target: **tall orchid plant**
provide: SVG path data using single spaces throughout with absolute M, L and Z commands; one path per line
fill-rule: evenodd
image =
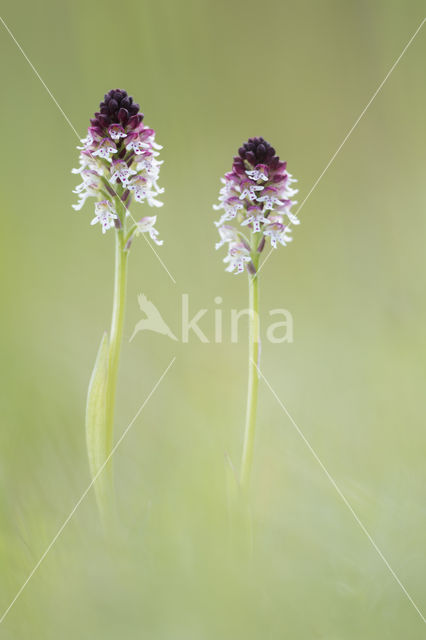
M 95 485 L 98 503 L 102 512 L 106 512 L 111 501 L 112 486 L 112 473 L 110 460 L 113 449 L 113 432 L 117 376 L 122 339 L 126 289 L 128 257 L 133 239 L 140 234 L 148 234 L 153 242 L 160 245 L 156 223 L 156 216 L 146 216 L 136 221 L 130 212 L 130 206 L 133 200 L 154 207 L 162 207 L 158 197 L 163 191 L 157 184 L 161 162 L 158 158 L 160 147 L 155 141 L 155 131 L 144 124 L 140 108 L 124 90 L 115 89 L 106 94 L 90 123 L 87 134 L 80 148 L 80 166 L 72 172 L 81 175 L 82 181 L 73 192 L 79 196 L 78 203 L 72 207 L 78 211 L 82 208 L 88 198 L 95 197 L 94 216 L 90 224 L 100 224 L 103 234 L 112 229 L 115 234 L 115 266 L 113 309 L 110 332 L 103 335 L 89 386 L 86 413 L 86 429 L 88 456 L 93 480 L 97 480 Z M 104 467 L 108 467 L 108 473 L 102 474 Z

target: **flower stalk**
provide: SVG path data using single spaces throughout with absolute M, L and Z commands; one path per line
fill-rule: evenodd
M 115 262 L 113 306 L 109 345 L 107 398 L 106 427 L 107 454 L 111 453 L 113 446 L 113 430 L 117 382 L 119 362 L 122 340 L 125 309 L 128 262 L 128 251 L 125 247 L 125 242 L 124 229 L 116 229 L 115 248 Z
M 240 472 L 240 485 L 243 491 L 248 490 L 253 458 L 257 411 L 260 355 L 261 351 L 259 309 L 259 280 L 257 271 L 259 259 L 259 255 L 256 251 L 252 258 L 253 264 L 256 271 L 254 274 L 248 273 L 249 303 L 249 327 L 248 350 L 248 382 L 246 414 L 243 447 Z M 257 239 L 254 234 L 253 238 Z

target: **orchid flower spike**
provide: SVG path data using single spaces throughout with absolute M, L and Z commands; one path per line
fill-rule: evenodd
M 78 196 L 78 203 L 72 206 L 77 211 L 81 210 L 87 199 L 93 197 L 97 199 L 95 206 L 95 216 L 90 224 L 100 223 L 103 233 L 112 228 L 125 226 L 125 221 L 132 199 L 139 203 L 147 202 L 150 207 L 161 207 L 163 203 L 157 197 L 165 191 L 158 186 L 159 173 L 162 162 L 158 160 L 159 151 L 162 147 L 155 142 L 155 131 L 143 124 L 143 115 L 138 104 L 124 90 L 114 89 L 105 95 L 99 109 L 91 120 L 86 137 L 81 141 L 80 152 L 80 166 L 72 171 L 80 175 L 83 181 L 73 190 Z M 157 238 L 158 232 L 151 227 L 145 229 L 157 244 L 161 244 Z M 144 227 L 135 221 L 133 232 L 144 233 Z M 133 225 L 128 224 L 130 232 Z
M 261 137 L 251 138 L 241 146 L 233 162 L 232 170 L 226 174 L 222 180 L 223 186 L 220 191 L 219 204 L 214 205 L 214 209 L 222 212 L 220 219 L 216 223 L 221 240 L 215 245 L 217 250 L 226 243 L 229 252 L 223 261 L 227 264 L 226 271 L 241 273 L 246 270 L 253 275 L 256 271 L 259 255 L 263 251 L 267 238 L 275 250 L 279 245 L 286 246 L 291 240 L 289 224 L 298 225 L 300 221 L 290 208 L 297 202 L 293 199 L 298 191 L 291 186 L 296 180 L 286 171 L 286 162 L 282 162 L 271 145 Z M 247 228 L 251 233 L 248 239 L 245 233 Z

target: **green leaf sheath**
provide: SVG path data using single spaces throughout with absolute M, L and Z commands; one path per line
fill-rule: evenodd
M 89 384 L 86 411 L 86 436 L 88 455 L 92 479 L 96 478 L 95 485 L 96 496 L 100 510 L 104 512 L 108 497 L 107 494 L 110 481 L 109 469 L 100 472 L 109 454 L 108 448 L 107 423 L 107 400 L 108 378 L 109 341 L 106 331 L 102 337 L 95 364 Z

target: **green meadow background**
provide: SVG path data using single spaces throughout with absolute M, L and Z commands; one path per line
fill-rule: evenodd
M 230 343 L 230 310 L 246 307 L 246 278 L 225 273 L 216 242 L 212 205 L 238 146 L 251 135 L 262 135 L 274 145 L 297 179 L 301 202 L 426 14 L 421 0 L 300 0 L 197 0 L 50 1 L 5 3 L 1 15 L 80 135 L 106 90 L 122 86 L 136 98 L 164 148 L 160 183 L 166 190 L 157 225 L 165 245 L 158 249 L 175 285 L 143 239 L 132 246 L 126 322 L 118 391 L 116 438 L 123 432 L 173 357 L 176 361 L 115 454 L 118 525 L 107 537 L 102 532 L 91 490 L 0 626 L 1 640 L 105 640 L 145 638 L 151 640 L 419 640 L 426 637 L 425 624 L 266 385 L 260 384 L 258 424 L 251 496 L 255 548 L 251 557 L 231 539 L 228 456 L 238 468 L 245 409 L 247 327 L 242 325 L 239 344 Z M 292 245 L 274 253 L 260 274 L 263 331 L 270 320 L 268 310 L 284 306 L 294 318 L 294 343 L 273 345 L 263 340 L 262 371 L 421 611 L 426 614 L 425 553 L 426 503 L 425 362 L 426 287 L 425 84 L 426 30 L 424 26 L 302 209 Z M 110 320 L 113 267 L 113 235 L 91 226 L 93 200 L 80 213 L 73 212 L 77 137 L 1 23 L 1 262 L 0 611 L 2 615 L 90 482 L 85 446 L 84 417 L 87 385 L 100 339 Z M 180 334 L 181 295 L 189 294 L 190 311 L 209 309 L 200 325 L 211 341 L 204 345 L 192 334 L 188 345 L 148 332 L 128 341 L 140 317 L 136 294 L 144 293 L 155 303 L 175 333 Z M 213 338 L 214 298 L 223 298 L 224 342 L 216 345 Z

